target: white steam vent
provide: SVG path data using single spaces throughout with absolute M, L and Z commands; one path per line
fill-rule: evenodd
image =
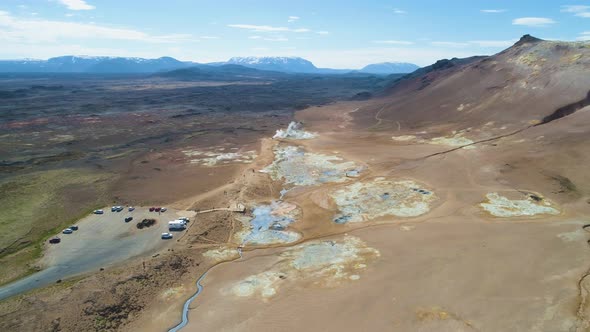
M 291 139 L 295 140 L 304 139 L 311 139 L 316 137 L 316 134 L 309 132 L 303 130 L 303 123 L 301 122 L 292 121 L 288 126 L 286 130 L 281 129 L 277 130 L 275 136 L 274 134 L 273 139 L 279 138 L 280 139 Z

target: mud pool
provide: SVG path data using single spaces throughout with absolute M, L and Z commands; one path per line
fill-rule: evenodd
M 457 132 L 459 133 L 454 132 L 453 136 L 443 137 L 437 137 L 430 140 L 429 144 L 444 145 L 454 147 L 458 147 L 472 144 L 475 142 L 474 141 L 470 139 L 465 137 L 463 132 Z
M 239 220 L 242 224 L 242 230 L 235 235 L 235 240 L 243 246 L 248 245 L 261 245 L 266 244 L 289 243 L 298 241 L 301 237 L 299 233 L 294 231 L 288 230 L 289 225 L 294 222 L 301 213 L 299 208 L 295 205 L 287 202 L 277 201 L 267 205 L 261 205 L 254 208 L 252 213 L 252 217 L 244 216 L 239 217 Z
M 209 250 L 204 253 L 203 252 L 203 256 L 209 259 L 216 261 L 224 261 L 236 258 L 239 256 L 239 252 L 236 248 L 232 248 L 222 247 L 223 248 L 213 249 Z
M 431 139 L 427 139 L 419 137 L 415 135 L 409 135 L 393 136 L 391 140 L 398 142 L 404 142 L 422 144 L 444 145 L 445 146 L 456 147 L 467 146 L 464 148 L 475 148 L 469 145 L 474 143 L 474 141 L 466 137 L 465 138 L 466 129 L 458 132 L 454 131 L 451 136 L 447 136 L 435 137 Z
M 427 213 L 430 209 L 430 204 L 436 200 L 436 196 L 432 191 L 413 181 L 409 180 L 392 181 L 384 178 L 377 178 L 371 181 L 353 183 L 333 192 L 331 196 L 338 208 L 339 213 L 334 217 L 333 221 L 337 223 L 360 222 L 371 220 L 380 217 L 389 215 L 399 217 L 415 217 Z
M 362 271 L 366 268 L 368 263 L 380 256 L 379 251 L 366 245 L 361 239 L 353 236 L 346 236 L 340 240 L 312 241 L 289 248 L 279 255 L 278 262 L 274 263 L 269 269 L 263 272 L 249 276 L 220 291 L 226 295 L 232 295 L 240 297 L 246 297 L 257 296 L 263 298 L 268 298 L 276 295 L 280 287 L 288 283 L 296 281 L 306 281 L 318 286 L 333 287 L 343 282 L 360 280 Z
M 509 217 L 530 216 L 546 214 L 555 215 L 559 214 L 561 212 L 556 208 L 548 201 L 540 198 L 535 199 L 528 195 L 526 199 L 516 200 L 512 200 L 500 195 L 497 193 L 489 193 L 486 195 L 487 201 L 480 204 L 483 209 L 492 215 L 498 217 Z
M 402 135 L 400 136 L 394 136 L 391 138 L 395 141 L 402 142 L 408 142 L 417 140 L 417 137 L 414 135 Z
M 248 151 L 240 152 L 237 148 L 233 148 L 228 151 L 226 148 L 220 147 L 207 150 L 184 150 L 182 151 L 187 157 L 192 158 L 188 161 L 192 164 L 197 164 L 205 166 L 212 166 L 235 163 L 252 163 L 257 156 L 256 151 Z
M 343 182 L 347 180 L 347 172 L 357 168 L 354 162 L 346 161 L 337 156 L 326 155 L 307 152 L 300 147 L 279 145 L 274 149 L 275 157 L 273 163 L 262 170 L 262 172 L 268 173 L 273 180 L 284 180 L 285 184 L 297 186 L 311 186 L 331 182 Z

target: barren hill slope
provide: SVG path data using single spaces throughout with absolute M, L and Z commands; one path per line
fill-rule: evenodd
M 516 44 L 502 52 L 490 57 L 477 57 L 462 62 L 457 59 L 440 61 L 428 70 L 421 70 L 393 84 L 381 98 L 375 100 L 361 112 L 356 113 L 357 122 L 362 126 L 371 125 L 380 120 L 380 128 L 412 128 L 416 129 L 434 124 L 446 123 L 449 128 L 458 129 L 482 126 L 491 121 L 501 126 L 508 125 L 515 129 L 554 119 L 588 104 L 588 93 L 590 89 L 590 76 L 586 74 L 590 68 L 590 44 L 581 42 L 576 43 L 545 41 L 526 35 Z M 483 132 L 478 135 L 484 139 L 488 134 Z M 566 111 L 559 109 L 570 104 Z

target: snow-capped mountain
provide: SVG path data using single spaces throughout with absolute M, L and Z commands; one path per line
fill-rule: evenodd
M 156 59 L 152 59 L 125 57 L 85 56 L 61 56 L 43 60 L 34 60 L 30 59 L 16 60 L 0 60 L 0 72 L 41 72 L 64 73 L 152 73 L 162 71 L 167 71 L 186 67 L 194 65 L 194 63 L 186 62 L 182 62 L 170 57 L 163 57 Z
M 265 70 L 287 72 L 309 73 L 313 73 L 319 70 L 309 61 L 299 57 L 231 57 L 225 64 L 234 64 L 261 70 Z
M 385 62 L 383 63 L 371 64 L 366 66 L 359 70 L 361 72 L 366 73 L 386 75 L 391 74 L 410 73 L 414 71 L 420 67 L 412 63 L 396 62 Z
M 419 68 L 417 65 L 411 63 L 393 62 L 388 62 L 369 65 L 359 70 L 345 69 L 318 68 L 309 61 L 299 57 L 234 57 L 225 62 L 215 64 L 235 64 L 262 70 L 268 70 L 295 73 L 310 73 L 333 74 L 339 74 L 353 72 L 359 72 L 364 73 L 385 75 L 397 73 L 409 73 Z

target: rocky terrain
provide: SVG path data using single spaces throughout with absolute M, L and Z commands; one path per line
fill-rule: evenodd
M 59 284 L 0 302 L 0 328 L 8 330 L 42 330 L 45 325 L 61 331 L 97 330 L 162 331 L 178 325 L 184 312 L 188 321 L 181 331 L 214 330 L 266 330 L 301 331 L 303 320 L 308 331 L 375 330 L 430 331 L 587 331 L 590 327 L 590 307 L 588 301 L 590 182 L 587 171 L 590 122 L 588 102 L 590 55 L 589 44 L 543 41 L 527 35 L 513 46 L 494 56 L 440 61 L 399 79 L 394 77 L 369 100 L 343 100 L 319 106 L 302 107 L 294 114 L 295 122 L 288 115 L 239 117 L 241 126 L 265 123 L 264 131 L 246 137 L 235 127 L 233 140 L 207 137 L 207 147 L 199 140 L 175 139 L 134 159 L 126 177 L 142 167 L 159 168 L 182 160 L 200 170 L 185 173 L 167 166 L 179 180 L 200 188 L 168 202 L 176 207 L 196 211 L 197 219 L 182 238 L 165 251 Z M 117 196 L 152 201 L 151 194 L 118 189 Z M 244 213 L 223 209 L 201 214 L 205 208 L 228 207 L 236 201 L 247 206 Z M 136 188 L 158 188 L 166 178 L 151 179 L 136 184 Z M 237 119 L 229 115 L 209 119 L 210 126 Z M 118 180 L 126 188 L 132 179 Z M 199 287 L 198 295 L 183 307 Z M 183 127 L 188 136 L 195 128 Z M 171 199 L 165 190 L 161 200 Z

